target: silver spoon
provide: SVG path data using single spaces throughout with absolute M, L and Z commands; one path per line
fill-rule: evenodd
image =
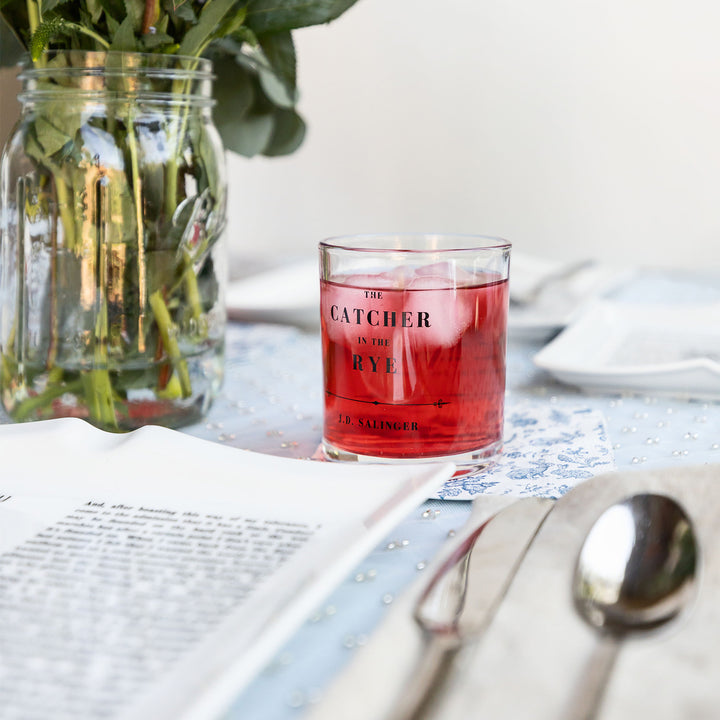
M 576 720 L 589 720 L 595 717 L 622 641 L 629 635 L 645 632 L 660 627 L 678 615 L 694 592 L 699 551 L 691 520 L 675 500 L 663 495 L 647 493 L 632 496 L 608 508 L 593 525 L 583 545 L 576 564 L 573 588 L 575 606 L 583 618 L 601 634 L 601 640 L 569 715 Z

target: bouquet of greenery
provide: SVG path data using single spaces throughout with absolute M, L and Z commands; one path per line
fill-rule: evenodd
M 291 32 L 295 29 L 331 22 L 351 7 L 357 0 L 78 0 L 0 0 L 0 53 L 0 64 L 14 65 L 24 50 L 30 52 L 34 61 L 39 61 L 45 49 L 62 49 L 159 53 L 210 58 L 215 72 L 214 92 L 217 103 L 213 117 L 227 149 L 249 157 L 260 153 L 269 156 L 289 154 L 298 148 L 304 136 L 305 124 L 297 112 L 296 56 Z
M 306 126 L 297 112 L 296 58 L 291 32 L 296 28 L 329 22 L 351 7 L 353 0 L 0 0 L 0 60 L 7 65 L 17 60 L 15 50 L 27 53 L 24 75 L 30 110 L 4 154 L 0 293 L 5 307 L 0 320 L 1 381 L 4 406 L 16 421 L 77 414 L 106 429 L 126 429 L 149 422 L 176 425 L 196 420 L 206 409 L 219 384 L 224 320 L 219 304 L 217 244 L 224 226 L 225 190 L 217 131 L 225 148 L 246 156 L 291 154 L 303 140 Z M 214 127 L 207 113 L 209 102 L 197 101 L 193 93 L 207 88 L 211 65 L 214 76 Z

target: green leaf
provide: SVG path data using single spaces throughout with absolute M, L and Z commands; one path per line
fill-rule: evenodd
M 125 17 L 125 8 L 122 0 L 99 0 L 99 2 L 105 11 L 107 17 L 111 18 L 119 23 Z
M 169 46 L 174 43 L 174 39 L 166 33 L 157 32 L 155 33 L 149 33 L 142 36 L 139 42 L 143 50 L 148 51 L 154 51 L 165 46 Z
M 167 33 L 168 31 L 169 16 L 167 14 L 161 15 L 157 21 L 154 26 L 158 33 Z
M 260 42 L 261 46 L 271 66 L 288 87 L 295 88 L 296 84 L 296 56 L 295 49 L 291 33 L 288 31 L 261 37 Z
M 268 64 L 269 70 L 261 63 L 258 70 L 260 80 L 265 93 L 276 105 L 286 108 L 293 108 L 297 101 L 296 78 L 296 60 L 294 47 L 290 32 L 284 32 L 273 35 L 265 36 L 261 41 L 261 47 Z
M 113 36 L 110 48 L 111 51 L 133 52 L 137 50 L 137 45 L 133 27 L 133 19 L 128 15 L 122 22 Z
M 235 33 L 241 30 L 247 14 L 247 8 L 243 5 L 226 15 L 226 17 L 217 29 L 214 35 L 219 38 L 222 37 L 231 36 Z
M 42 115 L 35 120 L 35 129 L 37 140 L 47 155 L 52 155 L 65 147 L 68 143 L 72 142 L 72 138 L 58 128 Z
M 114 37 L 120 27 L 120 23 L 111 16 L 106 13 L 106 18 L 108 29 L 109 34 L 111 38 Z
M 145 4 L 144 0 L 124 0 L 126 18 L 131 18 L 134 32 L 139 33 L 142 26 Z
M 262 151 L 265 156 L 278 156 L 292 154 L 302 143 L 306 133 L 306 125 L 302 118 L 293 110 L 278 109 L 275 114 L 275 122 L 272 136 L 268 144 Z
M 252 157 L 262 153 L 272 138 L 275 121 L 274 112 L 264 113 L 248 112 L 245 116 L 235 123 L 223 137 L 229 137 L 229 143 L 226 147 L 230 150 L 238 153 L 246 157 Z
M 197 17 L 190 3 L 186 2 L 176 2 L 173 0 L 163 0 L 163 6 L 167 13 L 175 20 L 180 20 L 193 25 L 197 22 Z
M 42 0 L 41 4 L 42 10 L 42 15 L 44 16 L 48 13 L 54 10 L 58 5 L 66 4 L 70 0 Z
M 217 104 L 213 113 L 215 124 L 226 148 L 242 154 L 242 148 L 246 145 L 237 137 L 241 130 L 239 126 L 243 118 L 251 109 L 255 101 L 255 93 L 253 81 L 250 74 L 244 67 L 240 67 L 232 56 L 225 55 L 214 58 L 214 71 L 216 75 L 216 81 L 214 85 L 214 94 Z
M 247 24 L 255 32 L 260 35 L 290 30 L 297 28 L 326 23 L 337 18 L 354 4 L 357 0 L 250 0 L 248 7 Z
M 218 103 L 214 113 L 216 118 L 220 108 L 227 109 L 227 119 L 240 117 L 246 113 L 252 105 L 254 98 L 253 82 L 247 69 L 238 65 L 236 59 L 230 55 L 213 56 L 213 68 L 216 78 L 214 85 L 215 97 Z
M 93 24 L 97 25 L 103 12 L 103 8 L 101 2 L 98 0 L 86 0 L 86 4 L 87 10 L 90 15 Z
M 183 55 L 195 56 L 200 55 L 213 38 L 218 27 L 237 0 L 212 0 L 205 4 L 196 25 L 189 30 L 181 42 L 178 54 Z

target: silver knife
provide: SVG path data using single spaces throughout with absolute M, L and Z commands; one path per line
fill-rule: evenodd
M 475 501 L 471 518 L 446 550 L 441 550 L 429 582 L 424 580 L 394 604 L 393 610 L 348 668 L 333 684 L 322 700 L 304 720 L 373 720 L 407 718 L 432 708 L 429 702 L 441 687 L 458 649 L 479 636 L 489 623 L 503 598 L 526 551 L 554 502 L 548 499 L 530 498 L 512 501 L 505 497 L 489 496 Z

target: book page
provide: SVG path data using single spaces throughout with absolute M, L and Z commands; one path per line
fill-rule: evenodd
M 407 514 L 454 472 L 452 464 L 364 468 L 280 458 L 225 447 L 163 428 L 149 427 L 123 435 L 106 434 L 77 419 L 66 419 L 0 427 L 0 456 L 4 461 L 0 486 L 0 689 L 1 717 L 28 720 L 54 718 L 157 720 L 204 720 L 220 716 L 236 696 L 343 577 Z
M 112 502 L 94 498 L 83 501 L 0 556 L 0 648 L 0 705 L 3 718 L 46 718 L 50 707 L 54 718 L 101 718 L 115 715 L 249 598 L 279 567 L 299 551 L 321 528 L 320 524 L 256 517 L 239 512 L 221 513 L 135 503 Z M 16 513 L 13 495 L 1 494 L 0 499 L 0 525 Z M 17 505 L 28 507 L 31 501 L 18 499 Z

